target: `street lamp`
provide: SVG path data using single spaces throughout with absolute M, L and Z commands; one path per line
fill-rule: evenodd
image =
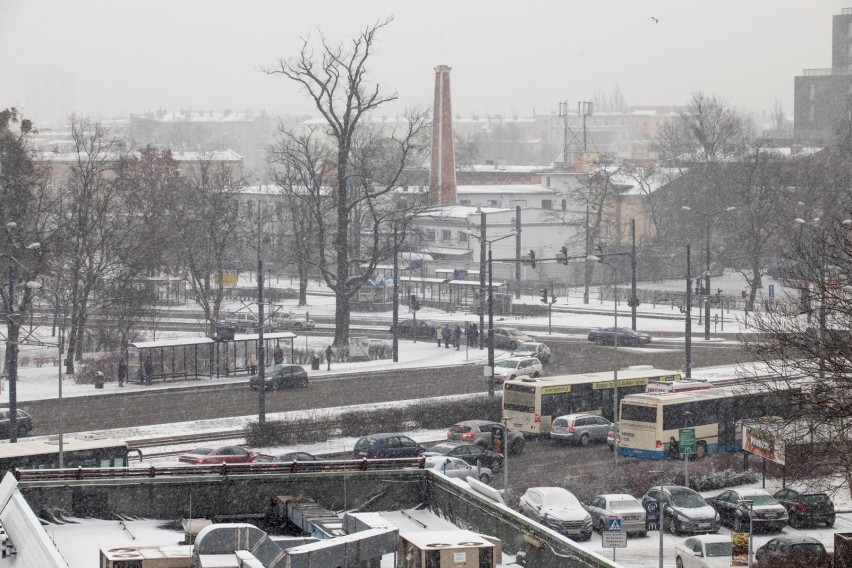
M 618 374 L 619 366 L 618 343 L 618 286 L 617 288 L 618 277 L 617 264 L 604 262 L 601 257 L 591 255 L 585 258 L 590 261 L 595 261 L 610 265 L 613 269 L 614 307 L 613 311 L 614 319 L 614 325 L 613 342 L 615 354 L 615 362 L 613 370 L 613 423 L 617 425 L 618 419 Z M 618 436 L 613 436 L 613 448 L 614 460 L 617 464 L 618 450 Z
M 747 506 L 749 513 L 749 534 L 748 557 L 748 568 L 752 568 L 753 548 L 753 504 L 753 500 L 740 500 L 737 505 Z
M 664 479 L 664 470 L 652 470 L 648 473 L 659 476 L 659 488 L 658 511 L 659 549 L 658 568 L 663 568 L 663 544 L 664 522 L 664 514 L 663 495 L 664 487 L 663 483 Z
M 705 255 L 706 267 L 704 288 L 705 288 L 704 294 L 705 298 L 704 303 L 705 342 L 710 340 L 710 304 L 709 300 L 710 290 L 710 245 L 711 223 L 711 218 L 718 215 L 735 210 L 737 208 L 731 205 L 722 210 L 714 212 L 703 212 L 688 206 L 682 206 L 683 210 L 695 212 L 706 217 L 706 227 L 705 231 L 706 237 L 706 242 Z
M 493 267 L 492 244 L 501 240 L 515 236 L 517 232 L 512 232 L 493 239 L 488 239 L 469 231 L 467 233 L 476 238 L 487 245 L 488 291 L 488 336 L 487 340 L 488 344 L 488 371 L 490 375 L 488 381 L 488 395 L 493 397 L 495 393 L 494 380 L 494 352 L 493 329 Z

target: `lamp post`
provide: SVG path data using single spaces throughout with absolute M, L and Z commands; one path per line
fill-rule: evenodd
M 748 557 L 748 568 L 752 568 L 753 548 L 753 500 L 741 500 L 737 503 L 740 505 L 747 506 L 749 513 L 749 534 Z
M 710 250 L 711 218 L 736 209 L 736 207 L 730 206 L 722 210 L 714 212 L 703 212 L 692 208 L 688 206 L 682 206 L 683 210 L 695 212 L 706 217 L 705 242 L 706 246 L 705 251 L 706 270 L 705 274 L 704 291 L 704 321 L 705 329 L 704 338 L 707 342 L 710 338 L 710 304 L 709 300 L 710 290 Z
M 258 320 L 259 324 L 258 335 L 257 359 L 258 367 L 258 422 L 261 426 L 266 422 L 265 373 L 264 325 L 263 284 L 264 280 L 263 273 L 262 240 L 262 196 L 259 196 L 257 207 L 257 229 L 258 233 L 257 248 L 257 270 Z
M 659 550 L 658 563 L 658 568 L 663 568 L 663 544 L 664 522 L 664 514 L 663 495 L 664 487 L 663 483 L 664 479 L 664 471 L 660 470 L 652 470 L 648 472 L 659 476 L 659 488 L 658 511 Z
M 619 366 L 618 343 L 618 289 L 617 285 L 618 279 L 617 264 L 604 262 L 600 257 L 594 256 L 588 256 L 587 260 L 595 261 L 610 265 L 613 269 L 614 306 L 613 310 L 614 320 L 614 325 L 613 342 L 615 355 L 614 359 L 613 378 L 613 423 L 618 424 L 618 374 Z M 618 436 L 613 436 L 613 450 L 614 460 L 617 464 L 618 450 Z

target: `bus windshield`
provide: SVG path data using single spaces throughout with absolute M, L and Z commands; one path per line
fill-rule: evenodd
M 535 387 L 530 386 L 506 384 L 504 387 L 504 394 L 503 403 L 504 409 L 531 413 L 535 412 L 535 402 L 536 398 L 535 391 Z

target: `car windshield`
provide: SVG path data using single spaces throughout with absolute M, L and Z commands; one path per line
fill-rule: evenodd
M 630 509 L 641 508 L 641 504 L 637 500 L 633 499 L 623 499 L 621 500 L 615 500 L 610 503 L 610 509 L 615 510 L 623 510 Z
M 273 456 L 269 455 L 261 454 L 262 455 L 258 455 L 254 461 L 263 463 L 266 462 L 271 462 L 275 461 Z
M 524 333 L 518 330 L 512 329 L 507 329 L 507 335 L 515 337 L 526 337 L 528 336 Z
M 822 554 L 826 552 L 825 548 L 821 543 L 815 542 L 809 542 L 805 543 L 798 543 L 791 545 L 790 549 L 793 554 Z
M 504 368 L 509 368 L 513 369 L 517 368 L 519 362 L 515 360 L 505 360 L 499 362 L 495 364 L 495 367 Z
M 213 450 L 212 448 L 207 448 L 201 447 L 199 448 L 195 448 L 193 449 L 189 452 L 187 453 L 194 455 L 206 455 L 210 454 Z
M 452 425 L 449 430 L 453 433 L 461 433 L 459 434 L 467 433 L 471 431 L 471 427 L 463 425 Z
M 706 506 L 706 503 L 702 497 L 697 493 L 681 491 L 671 493 L 671 498 L 672 502 L 675 506 L 687 508 L 694 508 Z
M 778 503 L 772 496 L 768 495 L 758 494 L 746 496 L 745 495 L 744 499 L 753 501 L 753 505 L 774 505 Z
M 732 543 L 730 542 L 706 543 L 706 557 L 719 557 L 732 556 Z
M 537 348 L 537 344 L 526 343 L 518 346 L 515 351 L 518 352 L 535 352 Z

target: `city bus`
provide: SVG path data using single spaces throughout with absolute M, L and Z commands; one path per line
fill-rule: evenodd
M 619 428 L 620 436 L 618 452 L 623 456 L 653 459 L 664 459 L 669 455 L 670 441 L 672 437 L 679 442 L 679 432 L 681 428 L 695 428 L 696 457 L 700 458 L 712 453 L 736 451 L 742 449 L 742 421 L 773 416 L 787 417 L 790 413 L 790 390 L 770 390 L 738 385 L 680 392 L 632 394 L 621 399 Z
M 78 434 L 72 437 L 67 435 L 63 437 L 63 467 L 68 468 L 80 467 L 97 468 L 128 467 L 129 454 L 136 453 L 141 463 L 141 450 L 129 448 L 127 442 L 94 435 Z M 52 439 L 30 440 L 14 443 L 0 442 L 0 478 L 7 472 L 17 469 L 53 469 L 59 467 L 59 449 L 58 440 Z
M 519 430 L 528 435 L 548 435 L 552 420 L 559 416 L 574 413 L 586 413 L 600 415 L 614 422 L 613 412 L 614 380 L 613 371 L 579 374 L 509 380 L 504 382 L 502 415 L 509 428 Z M 637 366 L 618 371 L 618 399 L 628 394 L 644 392 L 649 383 L 661 381 L 675 381 L 681 378 L 678 372 L 656 369 L 646 366 Z

